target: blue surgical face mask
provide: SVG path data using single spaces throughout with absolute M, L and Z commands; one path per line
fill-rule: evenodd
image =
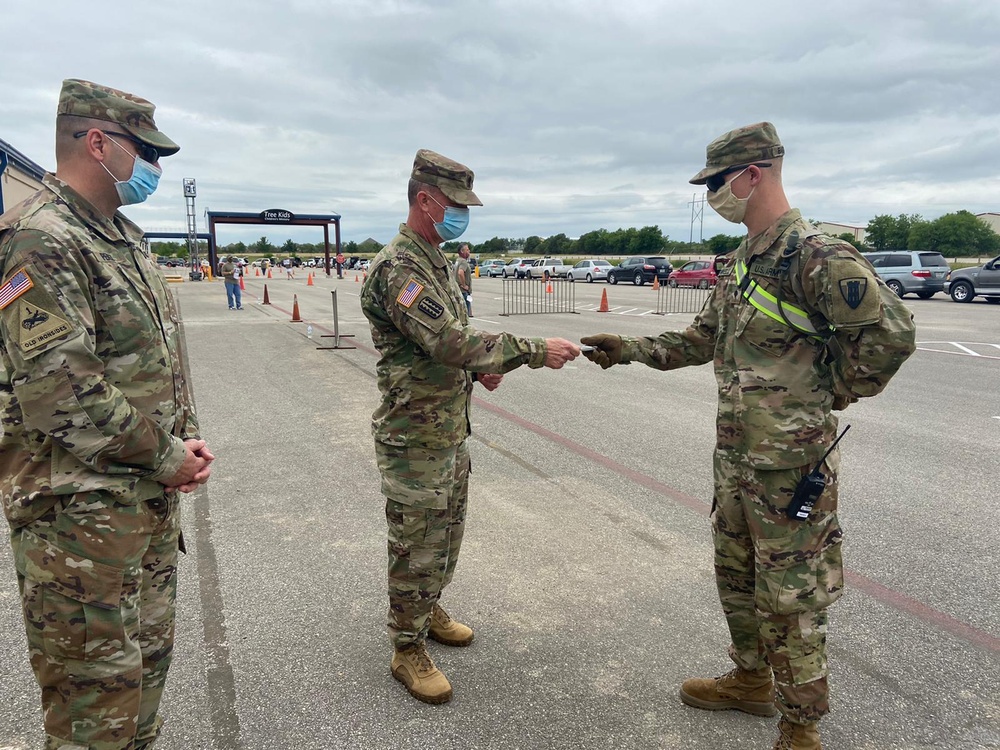
M 466 207 L 463 208 L 451 206 L 444 206 L 430 196 L 432 200 L 444 209 L 443 221 L 434 223 L 434 228 L 440 238 L 444 241 L 448 241 L 456 239 L 464 233 L 468 227 L 470 219 L 470 210 Z
M 121 181 L 101 162 L 102 166 L 115 181 L 115 187 L 122 205 L 130 205 L 144 202 L 156 190 L 162 171 L 159 167 L 148 163 L 137 156 L 130 154 L 134 161 L 131 177 L 126 181 Z M 126 149 L 111 138 L 107 138 L 128 154 Z

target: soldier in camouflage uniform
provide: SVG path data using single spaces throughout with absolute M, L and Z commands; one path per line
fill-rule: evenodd
M 66 80 L 59 99 L 56 133 L 57 172 L 45 176 L 42 190 L 0 217 L 0 401 L 4 430 L 0 453 L 0 497 L 9 525 L 26 627 L 30 662 L 40 685 L 48 750 L 131 750 L 151 747 L 160 730 L 159 705 L 172 652 L 179 529 L 178 491 L 189 492 L 208 479 L 212 457 L 199 435 L 184 364 L 179 315 L 161 274 L 140 247 L 142 231 L 116 209 L 149 196 L 159 177 L 158 157 L 174 154 L 179 147 L 156 128 L 150 101 L 81 80 Z
M 771 123 L 760 123 L 727 133 L 709 144 L 707 166 L 690 182 L 709 185 L 708 201 L 726 220 L 747 225 L 749 235 L 738 248 L 700 314 L 688 330 L 635 339 L 603 334 L 582 339 L 596 349 L 584 355 L 604 367 L 637 361 L 662 370 L 713 362 L 719 389 L 712 520 L 717 585 L 732 639 L 730 655 L 737 668 L 717 679 L 688 679 L 680 689 L 685 704 L 706 709 L 737 709 L 764 716 L 775 715 L 774 700 L 783 715 L 775 748 L 820 749 L 817 722 L 827 711 L 826 611 L 842 594 L 841 530 L 837 515 L 839 454 L 834 450 L 822 464 L 827 483 L 807 520 L 791 519 L 786 512 L 798 482 L 819 461 L 835 437 L 838 422 L 832 411 L 880 391 L 914 348 L 912 315 L 850 244 L 819 234 L 787 201 L 780 179 L 784 150 Z
M 373 342 L 381 354 L 376 370 L 382 401 L 373 416 L 376 459 L 381 474 L 388 529 L 388 630 L 394 650 L 390 671 L 419 700 L 434 704 L 447 702 L 453 693 L 449 681 L 435 666 L 424 645 L 427 637 L 450 646 L 467 646 L 473 641 L 473 629 L 450 618 L 438 602 L 455 571 L 463 535 L 470 469 L 468 444 L 472 388 L 477 381 L 490 392 L 500 385 L 502 374 L 521 366 L 558 368 L 579 354 L 578 346 L 563 339 L 520 338 L 506 333 L 488 334 L 470 327 L 466 308 L 453 271 L 438 245 L 461 235 L 468 223 L 470 205 L 483 205 L 472 190 L 474 176 L 471 169 L 431 151 L 418 150 L 408 186 L 409 215 L 396 237 L 375 257 L 361 294 L 362 310 L 370 322 Z

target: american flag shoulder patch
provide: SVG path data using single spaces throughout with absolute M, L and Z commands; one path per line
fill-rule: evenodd
M 410 308 L 420 293 L 424 290 L 424 286 L 411 277 L 404 288 L 398 296 L 396 302 L 403 307 Z
M 33 287 L 33 283 L 23 267 L 11 277 L 0 288 L 0 310 L 4 309 L 19 297 Z

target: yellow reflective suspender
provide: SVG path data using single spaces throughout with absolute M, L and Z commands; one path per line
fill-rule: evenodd
M 763 314 L 780 323 L 788 325 L 798 332 L 818 339 L 824 340 L 810 320 L 806 311 L 787 302 L 779 301 L 777 297 L 764 289 L 755 281 L 749 278 L 747 264 L 741 259 L 734 264 L 735 279 L 743 297 L 755 308 Z

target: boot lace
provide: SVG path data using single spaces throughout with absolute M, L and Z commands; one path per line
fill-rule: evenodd
M 773 750 L 793 750 L 793 735 L 794 729 L 791 724 L 786 719 L 782 718 L 779 722 L 779 735 L 775 743 Z
M 451 619 L 447 612 L 441 607 L 436 604 L 433 613 L 433 618 L 436 619 L 441 626 L 447 626 L 451 621 Z
M 412 650 L 409 655 L 411 660 L 415 665 L 419 672 L 429 672 L 434 670 L 435 666 L 425 647 L 421 645 Z

